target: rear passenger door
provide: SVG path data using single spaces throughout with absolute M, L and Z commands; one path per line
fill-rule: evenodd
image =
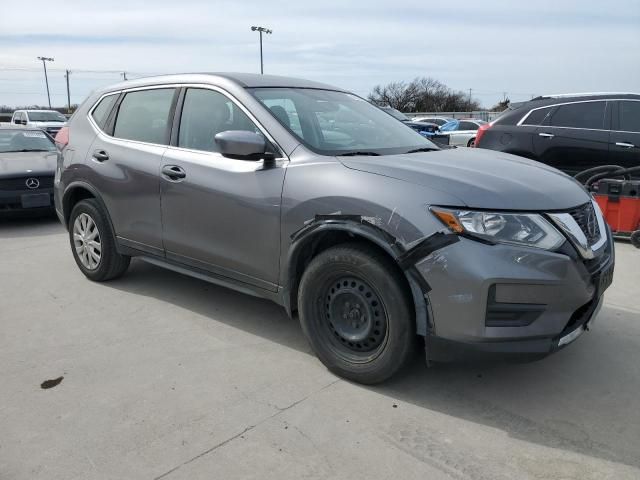
M 617 102 L 614 112 L 613 124 L 610 141 L 610 163 L 628 168 L 638 166 L 640 166 L 640 100 L 621 100 Z M 640 177 L 640 172 L 636 172 L 633 177 Z
M 598 100 L 561 104 L 555 107 L 543 125 L 537 128 L 534 137 L 534 150 L 539 161 L 573 175 L 581 171 L 597 166 L 607 164 L 609 148 L 609 119 L 610 115 L 608 102 L 604 100 Z
M 102 102 L 98 103 L 91 112 L 93 120 L 100 130 L 88 153 L 86 164 L 90 167 L 87 177 L 101 194 L 109 213 L 119 240 L 124 245 L 157 255 L 163 255 L 160 203 L 160 182 L 159 173 L 161 160 L 169 142 L 171 121 L 177 98 L 177 89 L 168 87 L 156 87 L 123 92 L 106 120 Z M 104 127 L 100 129 L 99 122 L 103 122 Z

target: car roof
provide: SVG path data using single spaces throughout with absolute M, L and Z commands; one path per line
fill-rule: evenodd
M 340 91 L 345 91 L 344 89 L 318 82 L 297 78 L 282 76 L 247 73 L 219 72 L 204 73 L 194 73 L 172 74 L 149 77 L 125 81 L 109 86 L 105 91 L 115 90 L 136 87 L 140 87 L 176 83 L 204 83 L 220 81 L 223 80 L 232 82 L 243 88 L 274 87 L 307 88 Z
M 61 113 L 57 111 L 52 109 L 18 109 L 20 110 L 15 110 L 16 112 L 18 111 L 33 112 L 50 112 Z
M 588 92 L 584 93 L 576 93 L 547 95 L 539 96 L 530 100 L 511 104 L 509 108 L 500 114 L 501 115 L 492 122 L 494 123 L 507 124 L 515 124 L 529 111 L 533 109 L 561 104 L 585 101 L 608 100 L 640 100 L 640 94 L 636 93 L 618 92 Z
M 622 92 L 618 93 L 612 92 L 595 92 L 591 93 L 580 93 L 564 94 L 546 95 L 540 96 L 520 104 L 515 108 L 535 108 L 540 106 L 553 105 L 560 103 L 568 103 L 577 101 L 592 100 L 625 99 L 640 100 L 640 94 Z
M 34 131 L 38 131 L 43 132 L 43 130 L 37 127 L 29 127 L 21 125 L 8 124 L 6 125 L 0 125 L 0 130 L 15 130 Z

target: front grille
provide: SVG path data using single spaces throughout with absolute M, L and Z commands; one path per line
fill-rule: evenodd
M 568 213 L 572 216 L 586 237 L 589 245 L 592 245 L 600 239 L 600 231 L 595 211 L 593 204 L 590 202 L 588 203 L 576 208 Z
M 34 176 L 32 177 L 26 176 L 22 177 L 5 179 L 0 179 L 0 191 L 10 191 L 23 190 L 36 192 L 41 189 L 52 188 L 54 183 L 54 176 Z M 26 186 L 26 181 L 31 178 L 34 178 L 38 180 L 39 184 L 38 188 L 30 189 Z

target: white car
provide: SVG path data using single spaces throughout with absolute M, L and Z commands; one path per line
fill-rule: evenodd
M 431 123 L 441 126 L 453 120 L 452 118 L 439 116 L 417 116 L 412 118 L 412 121 L 418 122 L 422 122 Z
M 67 119 L 64 115 L 54 110 L 15 110 L 11 120 L 12 125 L 22 125 L 28 127 L 38 128 L 46 132 L 52 137 L 54 137 L 62 127 L 66 125 Z
M 488 123 L 482 120 L 470 119 L 463 120 L 452 120 L 439 128 L 441 133 L 449 136 L 449 144 L 453 146 L 458 146 L 473 147 L 475 142 L 477 131 L 481 126 Z

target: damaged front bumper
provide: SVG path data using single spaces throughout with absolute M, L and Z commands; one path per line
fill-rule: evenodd
M 431 327 L 425 338 L 427 359 L 431 361 L 446 361 L 497 357 L 501 359 L 530 360 L 543 357 L 566 346 L 587 330 L 602 305 L 603 292 L 610 284 L 614 262 L 611 235 L 595 259 L 587 263 L 579 258 L 568 244 L 558 252 L 500 244 L 489 245 L 467 238 L 460 238 L 459 242 L 437 251 L 416 263 L 415 267 L 430 287 L 428 298 Z

